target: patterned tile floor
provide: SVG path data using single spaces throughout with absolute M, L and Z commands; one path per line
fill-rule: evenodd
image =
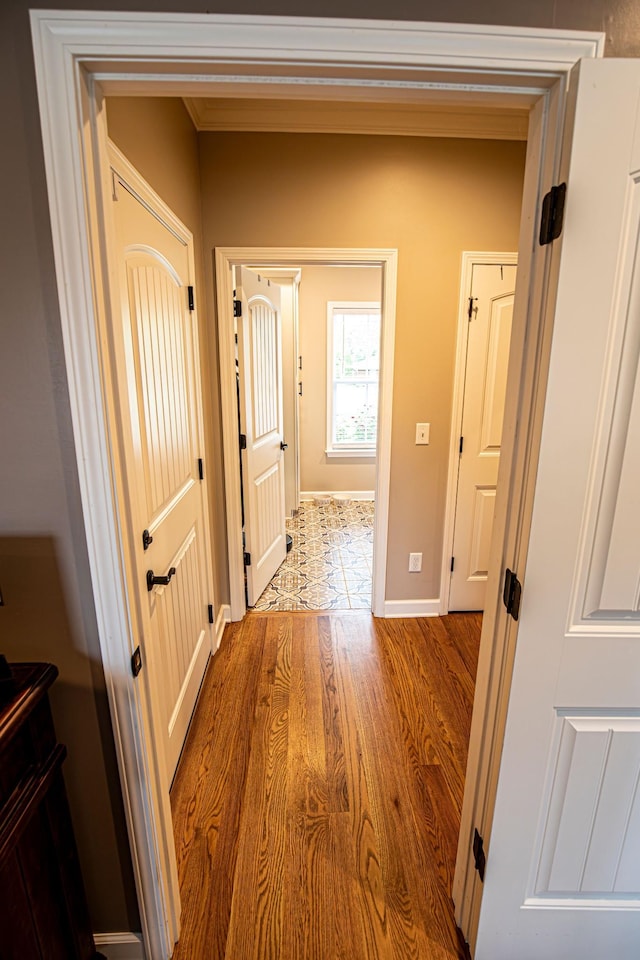
M 316 505 L 312 502 L 302 502 L 298 515 L 287 521 L 287 532 L 293 537 L 292 549 L 253 608 L 261 610 L 371 609 L 374 503 L 370 501 L 353 501 L 347 504 Z

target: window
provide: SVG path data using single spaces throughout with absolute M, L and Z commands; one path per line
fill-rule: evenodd
M 380 345 L 380 302 L 328 302 L 328 313 L 327 454 L 331 456 L 374 456 L 376 447 Z

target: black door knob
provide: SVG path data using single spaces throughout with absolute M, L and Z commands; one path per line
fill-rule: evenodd
M 153 570 L 148 570 L 146 576 L 148 592 L 152 590 L 154 585 L 168 585 L 176 571 L 176 567 L 171 567 L 166 576 L 156 576 Z
M 286 442 L 282 441 L 281 440 L 280 447 L 282 450 L 286 450 L 288 448 L 288 444 Z

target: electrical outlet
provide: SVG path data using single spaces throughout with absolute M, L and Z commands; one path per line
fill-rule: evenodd
M 416 445 L 428 445 L 430 437 L 430 423 L 416 423 L 416 437 L 415 441 Z
M 409 553 L 409 572 L 420 572 L 422 568 L 422 553 Z

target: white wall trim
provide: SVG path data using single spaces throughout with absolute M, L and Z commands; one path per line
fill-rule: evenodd
M 153 793 L 154 751 L 148 739 L 148 706 L 129 672 L 130 624 L 126 591 L 126 565 L 119 536 L 102 391 L 98 318 L 105 305 L 103 226 L 96 212 L 104 182 L 105 132 L 98 123 L 100 94 L 161 95 L 270 96 L 347 99 L 354 94 L 397 102 L 411 96 L 417 103 L 446 97 L 452 104 L 534 104 L 531 118 L 520 251 L 521 300 L 532 328 L 530 343 L 521 345 L 522 388 L 514 418 L 535 415 L 534 425 L 513 440 L 514 453 L 502 462 L 511 475 L 500 522 L 504 540 L 496 544 L 496 559 L 517 560 L 522 514 L 527 521 L 535 475 L 538 428 L 544 397 L 536 393 L 536 379 L 547 326 L 547 279 L 552 250 L 536 248 L 534 233 L 540 195 L 557 174 L 562 133 L 563 95 L 571 69 L 580 58 L 602 56 L 603 33 L 482 26 L 301 18 L 31 9 L 30 14 L 59 303 L 73 429 L 95 609 L 147 960 L 166 960 L 173 950 L 171 932 L 180 902 L 165 895 L 164 852 L 173 841 L 157 818 Z M 466 828 L 479 809 L 491 814 L 502 741 L 500 711 L 509 696 L 509 659 L 515 644 L 515 626 L 505 622 L 497 600 L 490 616 L 485 613 L 485 636 L 478 678 L 455 893 L 458 921 L 473 935 L 481 893 L 467 850 Z M 488 584 L 498 598 L 497 581 Z M 355 73 L 366 66 L 366 79 Z
M 440 599 L 429 599 L 401 600 L 385 601 L 384 608 L 384 618 L 391 618 L 412 617 L 410 618 L 433 617 L 438 616 L 440 612 Z
M 526 105 L 512 112 L 487 108 L 480 110 L 473 107 L 453 108 L 417 103 L 372 103 L 360 98 L 358 102 L 267 99 L 207 99 L 185 98 L 184 102 L 198 131 L 304 132 L 343 134 L 366 134 L 404 136 L 474 138 L 526 141 L 528 126 L 528 113 Z
M 219 649 L 226 624 L 231 622 L 231 612 L 230 605 L 226 604 L 222 604 L 219 609 L 216 619 L 215 626 L 216 650 Z
M 375 501 L 375 490 L 345 491 L 300 491 L 300 501 L 310 501 L 317 497 L 347 497 L 353 500 L 371 501 Z
M 329 459 L 365 459 L 375 462 L 376 458 L 376 448 L 332 448 L 324 450 L 325 456 Z
M 463 251 L 461 261 L 461 275 L 458 316 L 452 411 L 448 466 L 440 589 L 440 615 L 446 615 L 449 611 L 449 602 L 451 575 L 451 557 L 453 553 L 453 546 L 459 463 L 459 444 L 462 433 L 462 424 L 468 336 L 469 329 L 468 306 L 471 289 L 473 266 L 479 264 L 517 264 L 518 258 L 517 252 L 489 252 Z
M 216 248 L 215 255 L 222 416 L 225 459 L 225 493 L 226 497 L 231 619 L 240 620 L 246 612 L 243 558 L 240 479 L 237 459 L 238 437 L 235 372 L 235 343 L 232 307 L 233 296 L 232 267 L 242 265 L 284 266 L 290 264 L 304 268 L 305 264 L 378 265 L 382 272 L 382 316 L 376 483 L 375 502 L 372 608 L 375 615 L 383 615 L 386 584 L 389 494 L 391 459 L 391 429 L 397 274 L 397 250 L 334 248 L 236 248 Z
M 130 932 L 116 932 L 110 933 L 94 934 L 94 940 L 97 951 L 101 953 L 109 960 L 145 960 L 145 953 L 141 934 Z

